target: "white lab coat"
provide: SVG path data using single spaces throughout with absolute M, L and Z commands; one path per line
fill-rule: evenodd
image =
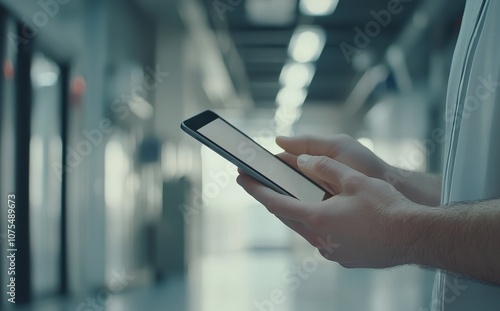
M 500 197 L 500 0 L 468 0 L 453 60 L 449 83 L 445 120 L 446 120 L 445 162 L 443 176 L 442 204 L 447 205 L 456 202 L 479 200 Z M 468 279 L 454 276 L 443 272 L 438 272 L 430 309 L 438 311 L 462 311 L 467 310 L 500 311 L 500 286 L 494 286 Z

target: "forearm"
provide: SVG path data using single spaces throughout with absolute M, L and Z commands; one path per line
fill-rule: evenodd
M 410 231 L 409 233 L 407 258 L 409 263 L 440 269 L 467 276 L 489 282 L 500 284 L 500 199 L 482 202 L 457 204 L 449 207 L 436 208 L 420 207 L 410 212 L 412 216 L 408 219 Z
M 384 175 L 384 178 L 406 197 L 416 203 L 431 206 L 439 206 L 441 195 L 441 176 L 419 172 L 414 172 L 393 167 L 389 167 Z

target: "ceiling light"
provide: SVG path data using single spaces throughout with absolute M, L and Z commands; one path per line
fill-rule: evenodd
M 340 0 L 301 0 L 299 6 L 302 13 L 306 15 L 317 16 L 323 16 L 332 14 L 335 10 L 339 1 Z
M 289 54 L 295 61 L 304 63 L 309 62 L 316 61 L 320 56 L 325 44 L 325 33 L 323 29 L 319 27 L 301 26 L 296 29 L 291 39 L 288 51 Z
M 302 106 L 305 100 L 308 92 L 304 89 L 291 87 L 288 86 L 281 89 L 278 93 L 276 100 L 277 105 L 289 108 L 294 108 Z
M 289 86 L 297 88 L 301 88 L 308 87 L 314 75 L 315 68 L 312 64 L 298 63 L 287 63 L 283 68 L 280 75 L 280 83 L 285 86 Z

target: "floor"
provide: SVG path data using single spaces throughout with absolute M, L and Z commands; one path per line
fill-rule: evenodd
M 171 277 L 166 281 L 150 287 L 126 291 L 100 301 L 95 297 L 89 297 L 75 301 L 55 300 L 44 301 L 28 306 L 20 306 L 14 310 L 29 311 L 137 311 L 141 310 L 210 311 L 238 311 L 325 310 L 348 311 L 356 310 L 369 311 L 397 311 L 404 310 L 417 311 L 426 310 L 426 285 L 428 290 L 430 273 L 409 267 L 386 270 L 346 270 L 334 264 L 321 261 L 313 254 L 303 256 L 301 261 L 293 261 L 295 256 L 287 250 L 267 251 L 258 250 L 248 254 L 237 254 L 207 259 L 201 263 L 196 277 Z
M 21 305 L 12 310 L 27 311 L 68 311 L 72 310 L 81 311 L 130 311 L 149 310 L 153 311 L 158 310 L 188 310 L 187 301 L 186 281 L 184 277 L 170 277 L 167 281 L 160 283 L 155 286 L 131 290 L 99 300 L 98 295 L 86 297 L 82 299 L 74 300 L 53 299 L 39 302 L 29 305 Z
M 204 194 L 204 209 L 190 224 L 188 243 L 188 268 L 185 274 L 170 278 L 154 286 L 125 291 L 92 304 L 95 295 L 74 301 L 55 300 L 42 302 L 29 306 L 20 306 L 15 310 L 28 311 L 143 311 L 171 310 L 176 311 L 296 311 L 307 310 L 364 311 L 427 311 L 434 273 L 415 267 L 403 267 L 386 270 L 348 270 L 319 256 L 316 250 L 287 228 L 232 182 L 221 184 L 219 179 L 217 191 L 213 191 L 215 183 L 211 178 L 227 174 L 226 163 L 213 155 L 204 151 L 204 168 L 210 167 L 213 171 L 204 171 L 203 191 L 213 189 Z

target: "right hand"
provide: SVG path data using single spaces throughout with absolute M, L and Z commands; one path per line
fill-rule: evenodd
M 431 206 L 439 206 L 441 194 L 441 178 L 434 175 L 408 171 L 396 168 L 388 164 L 378 157 L 372 152 L 356 140 L 349 136 L 344 134 L 339 134 L 327 139 L 310 136 L 288 137 L 278 137 L 275 142 L 286 151 L 278 156 L 286 162 L 300 171 L 297 165 L 297 157 L 302 154 L 306 154 L 316 156 L 325 156 L 344 164 L 357 171 L 367 176 L 383 180 L 389 183 L 409 199 L 414 202 Z M 327 186 L 320 180 L 313 180 L 323 187 Z
M 297 162 L 298 167 L 305 175 L 323 185 L 324 190 L 336 195 L 321 202 L 312 203 L 300 201 L 289 196 L 278 193 L 245 174 L 239 176 L 237 182 L 250 194 L 286 225 L 298 233 L 319 250 L 326 259 L 338 262 L 343 266 L 349 268 L 383 268 L 412 263 L 410 248 L 419 231 L 412 227 L 414 216 L 421 213 L 419 205 L 410 201 L 388 183 L 379 179 L 369 177 L 345 165 L 326 156 L 318 156 L 300 155 Z
M 377 156 L 371 151 L 356 140 L 349 136 L 344 134 L 340 134 L 328 139 L 311 136 L 285 137 L 280 136 L 276 138 L 276 142 L 285 152 L 278 155 L 283 160 L 297 169 L 297 157 L 302 154 L 321 156 L 326 156 L 344 164 L 359 172 L 370 177 L 385 180 L 384 175 L 393 168 Z

